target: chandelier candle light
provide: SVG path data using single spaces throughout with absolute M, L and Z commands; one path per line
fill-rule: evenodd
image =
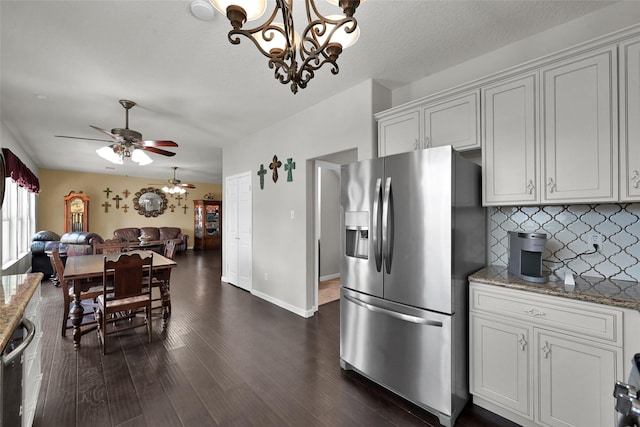
M 239 34 L 249 38 L 263 55 L 267 57 L 269 68 L 274 69 L 274 77 L 284 84 L 290 84 L 291 91 L 295 94 L 299 88 L 305 88 L 310 80 L 314 77 L 314 72 L 325 64 L 332 65 L 331 72 L 335 75 L 339 73 L 339 68 L 336 62 L 342 50 L 354 44 L 360 35 L 357 22 L 353 16 L 356 9 L 364 0 L 326 0 L 342 8 L 344 15 L 323 16 L 318 12 L 314 0 L 305 0 L 307 23 L 301 36 L 295 32 L 292 12 L 294 0 L 276 0 L 276 5 L 270 17 L 263 24 L 251 29 L 241 29 L 245 23 L 260 18 L 266 10 L 266 0 L 210 0 L 213 6 L 221 13 L 226 15 L 233 28 L 228 34 L 229 41 L 233 44 L 240 44 Z M 283 23 L 274 22 L 280 9 Z

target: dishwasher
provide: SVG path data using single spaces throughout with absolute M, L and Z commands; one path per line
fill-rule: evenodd
M 35 335 L 35 325 L 27 319 L 23 318 L 20 324 L 13 333 L 9 341 L 3 350 L 0 356 L 0 427 L 13 427 L 22 425 L 22 414 L 23 410 L 22 406 L 23 396 L 22 388 L 23 378 L 23 354 L 26 349 L 33 339 Z

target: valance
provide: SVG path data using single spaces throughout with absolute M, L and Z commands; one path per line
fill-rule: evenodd
M 39 181 L 36 175 L 14 154 L 8 148 L 2 148 L 2 152 L 6 163 L 5 178 L 10 177 L 20 186 L 26 188 L 29 192 L 39 193 L 40 189 L 39 185 Z

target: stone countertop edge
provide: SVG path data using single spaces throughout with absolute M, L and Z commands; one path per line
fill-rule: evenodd
M 35 291 L 40 284 L 43 277 L 43 273 L 28 273 L 12 276 L 2 276 L 2 299 L 0 299 L 0 351 L 3 350 L 9 341 L 13 332 L 22 319 L 25 310 Z M 4 291 L 4 285 L 11 281 L 16 282 L 15 293 L 11 297 L 9 301 L 5 302 Z
M 469 281 L 488 284 L 506 288 L 522 290 L 530 292 L 555 296 L 594 303 L 640 311 L 640 283 L 633 281 L 625 281 L 602 278 L 582 276 L 575 277 L 575 286 L 565 285 L 562 281 L 554 282 L 549 281 L 542 283 L 536 283 L 528 282 L 508 272 L 506 266 L 496 266 L 492 265 L 476 272 L 469 276 Z

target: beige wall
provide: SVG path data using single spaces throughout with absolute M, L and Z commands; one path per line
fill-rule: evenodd
M 222 184 L 216 184 L 191 182 L 197 187 L 187 192 L 187 200 L 180 200 L 181 206 L 177 206 L 179 201 L 167 196 L 168 206 L 175 205 L 174 210 L 167 208 L 163 214 L 157 217 L 148 218 L 133 209 L 133 201 L 134 193 L 148 187 L 150 183 L 162 183 L 166 181 L 166 177 L 158 179 L 74 172 L 46 169 L 40 169 L 38 174 L 41 186 L 41 191 L 38 197 L 38 209 L 37 226 L 38 230 L 50 230 L 62 235 L 64 231 L 64 202 L 63 197 L 72 191 L 77 192 L 81 191 L 90 197 L 89 224 L 89 231 L 97 233 L 106 239 L 111 237 L 115 229 L 125 227 L 158 226 L 173 226 L 180 227 L 183 233 L 189 234 L 189 247 L 193 247 L 193 199 L 202 199 L 206 193 L 214 193 L 216 200 L 222 200 Z M 102 205 L 108 199 L 104 192 L 107 188 L 111 189 L 108 200 L 111 205 L 107 213 Z M 118 210 L 114 198 L 117 193 L 122 199 Z M 126 199 L 123 193 L 126 189 L 131 193 Z M 129 208 L 126 213 L 123 208 L 126 204 Z

